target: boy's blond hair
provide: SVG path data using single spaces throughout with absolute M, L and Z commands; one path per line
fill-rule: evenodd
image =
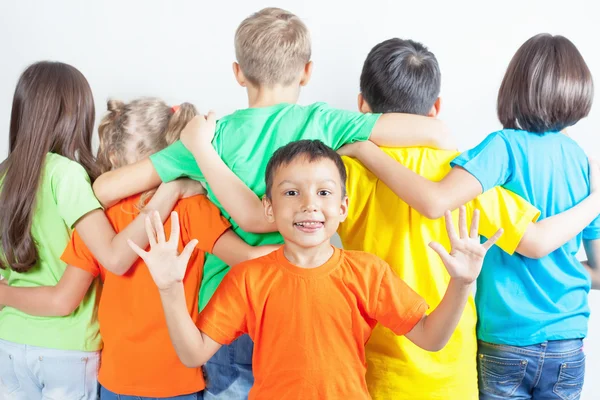
M 272 87 L 278 85 L 288 86 L 298 79 L 302 70 L 310 60 L 311 52 L 310 36 L 307 27 L 298 17 L 287 11 L 277 8 L 266 8 L 251 15 L 240 24 L 235 35 L 235 45 L 236 57 L 242 71 L 250 83 L 259 86 Z

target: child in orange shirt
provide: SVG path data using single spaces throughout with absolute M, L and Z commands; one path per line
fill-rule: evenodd
M 181 283 L 194 244 L 189 245 L 178 255 L 179 238 L 175 214 L 171 218 L 173 225 L 171 238 L 165 242 L 162 224 L 156 223 L 150 238 L 151 250 L 147 253 L 131 242 L 131 247 L 145 260 L 159 290 L 172 342 L 182 362 L 189 367 L 203 365 L 220 347 L 247 332 L 255 343 L 253 359 L 255 382 L 249 394 L 249 399 L 367 399 L 365 344 L 377 321 L 426 350 L 435 351 L 443 348 L 457 325 L 487 250 L 501 234 L 500 230 L 482 246 L 477 235 L 478 213 L 474 214 L 470 234 L 467 230 L 466 211 L 460 208 L 460 237 L 455 234 L 449 211 L 445 220 L 452 247 L 451 255 L 438 242 L 430 245 L 440 255 L 451 277 L 444 299 L 430 315 L 425 315 L 427 303 L 394 274 L 384 261 L 369 253 L 333 248 L 329 241 L 347 215 L 348 199 L 345 193 L 346 170 L 340 156 L 320 141 L 302 140 L 286 145 L 275 152 L 266 169 L 265 215 L 275 223 L 285 242 L 284 246 L 270 254 L 238 265 L 228 273 L 196 323 L 190 318 L 185 306 L 185 293 Z M 210 115 L 203 128 L 209 129 L 214 117 Z
M 179 400 L 200 398 L 205 385 L 201 368 L 188 368 L 180 362 L 169 340 L 166 322 L 160 306 L 160 299 L 148 270 L 140 259 L 121 276 L 111 273 L 102 267 L 75 231 L 61 259 L 67 263 L 101 277 L 104 284 L 98 310 L 101 334 L 104 341 L 101 365 L 98 378 L 102 386 L 101 397 L 105 400 L 134 396 L 138 398 L 169 398 L 177 396 Z M 109 100 L 107 114 L 99 125 L 100 146 L 98 161 L 103 172 L 135 162 L 166 147 L 178 139 L 182 129 L 197 113 L 194 107 L 187 103 L 172 108 L 156 98 L 144 98 L 126 104 Z M 220 214 L 219 210 L 203 194 L 178 201 L 174 209 L 181 215 L 181 243 L 176 243 L 181 250 L 186 243 L 198 244 L 199 250 L 191 254 L 190 265 L 183 280 L 186 316 L 195 321 L 198 316 L 198 294 L 202 276 L 205 252 L 213 253 L 230 265 L 274 251 L 275 246 L 250 247 L 230 229 L 230 225 Z M 135 219 L 150 193 L 128 197 L 106 211 L 109 220 L 118 233 Z M 160 220 L 154 222 L 162 225 Z

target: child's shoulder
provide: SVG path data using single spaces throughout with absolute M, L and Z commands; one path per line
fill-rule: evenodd
M 58 173 L 79 173 L 83 172 L 86 176 L 87 174 L 84 168 L 77 162 L 70 159 L 66 157 L 55 153 L 50 152 L 46 154 L 45 167 L 49 172 Z
M 227 275 L 232 274 L 233 280 L 242 281 L 248 280 L 255 281 L 262 279 L 268 279 L 266 271 L 270 271 L 275 272 L 279 270 L 277 267 L 278 260 L 276 255 L 277 251 L 273 252 L 260 257 L 244 261 L 232 267 Z
M 382 259 L 376 255 L 368 252 L 356 250 L 347 250 L 341 249 L 342 260 L 353 265 L 361 267 L 374 268 L 383 268 L 387 267 L 387 263 Z
M 84 167 L 77 162 L 56 153 L 47 153 L 43 170 L 45 177 L 50 177 L 53 183 L 59 180 L 63 182 L 70 182 L 74 183 L 78 180 L 84 180 L 91 184 L 91 181 Z

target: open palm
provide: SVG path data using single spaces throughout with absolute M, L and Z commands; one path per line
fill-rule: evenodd
M 161 290 L 166 290 L 172 287 L 173 285 L 183 281 L 187 267 L 188 262 L 194 249 L 198 242 L 195 238 L 186 245 L 181 254 L 178 253 L 178 248 L 180 229 L 177 212 L 171 212 L 171 234 L 169 240 L 166 240 L 163 225 L 157 211 L 151 216 L 146 217 L 146 231 L 148 235 L 150 246 L 150 251 L 146 252 L 130 240 L 129 245 L 145 262 L 157 287 Z
M 445 212 L 445 220 L 447 233 L 450 240 L 451 248 L 450 254 L 441 244 L 435 242 L 431 242 L 430 247 L 437 252 L 444 264 L 451 278 L 460 280 L 466 283 L 473 283 L 479 275 L 481 271 L 483 260 L 488 250 L 498 239 L 502 234 L 504 230 L 500 229 L 482 245 L 480 242 L 478 231 L 479 225 L 479 210 L 474 211 L 470 229 L 470 232 L 467 228 L 466 215 L 466 210 L 463 205 L 459 211 L 459 236 L 457 236 L 452 220 L 450 211 Z

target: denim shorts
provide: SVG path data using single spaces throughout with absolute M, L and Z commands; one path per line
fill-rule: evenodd
M 206 381 L 206 388 L 204 392 L 204 400 L 247 400 L 249 391 L 254 382 L 252 366 L 253 343 L 248 335 L 243 335 L 229 345 L 221 347 L 217 352 L 207 363 L 204 367 L 204 373 Z
M 202 392 L 191 394 L 169 397 L 164 397 L 158 398 L 123 395 L 112 392 L 102 386 L 100 394 L 100 400 L 155 400 L 153 399 L 160 400 L 203 400 L 203 394 Z
M 50 349 L 14 343 L 0 340 L 0 399 L 7 400 L 30 400 L 34 399 L 51 400 L 86 400 L 97 399 L 98 393 L 97 375 L 99 366 L 100 353 Z
M 493 344 L 480 341 L 478 352 L 478 367 L 480 400 L 513 399 L 538 399 L 579 400 L 584 383 L 585 367 L 585 356 L 581 339 L 570 340 L 550 341 L 535 345 L 519 347 Z

